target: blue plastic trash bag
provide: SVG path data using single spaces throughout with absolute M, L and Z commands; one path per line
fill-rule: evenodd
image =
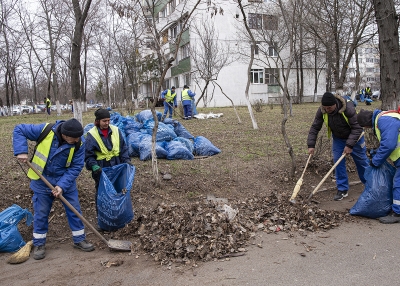
M 211 156 L 217 154 L 221 152 L 221 150 L 216 147 L 206 138 L 202 136 L 199 136 L 194 139 L 194 154 L 198 156 Z
M 194 136 L 189 132 L 187 130 L 179 121 L 173 121 L 174 131 L 178 137 L 182 137 L 188 139 L 194 139 Z
M 168 153 L 167 158 L 169 160 L 175 160 L 180 159 L 187 160 L 191 160 L 195 159 L 191 151 L 186 147 L 184 143 L 178 140 L 172 140 L 174 141 L 166 142 L 166 148 L 165 148 Z
M 354 206 L 350 210 L 350 214 L 372 218 L 384 217 L 384 216 L 388 215 L 392 208 L 393 198 L 392 190 L 393 186 L 393 180 L 396 169 L 386 161 L 379 168 L 371 167 L 367 168 L 364 175 L 366 179 L 365 189 L 358 199 Z
M 152 157 L 151 153 L 152 145 L 152 136 L 147 134 L 143 134 L 140 140 L 139 146 L 140 160 L 143 161 L 150 160 Z M 167 156 L 167 152 L 164 147 L 165 143 L 166 142 L 156 142 L 156 154 L 157 158 L 166 158 Z
M 125 163 L 110 167 L 103 168 L 99 184 L 97 201 L 98 211 L 98 224 L 100 228 L 109 231 L 113 231 L 122 228 L 133 219 L 134 215 L 130 194 L 131 191 L 135 173 L 135 167 Z
M 28 226 L 31 225 L 33 218 L 32 214 L 26 209 L 23 209 L 19 206 L 14 204 L 0 213 L 0 252 L 14 252 L 18 250 L 26 244 L 18 230 L 17 224 L 24 218 L 26 218 L 26 223 Z
M 172 126 L 170 125 L 164 124 L 163 122 L 159 122 L 157 131 L 156 136 L 156 141 L 170 141 L 177 137 Z M 148 119 L 143 125 L 149 135 L 152 135 L 155 124 L 154 120 L 152 119 Z
M 143 123 L 147 120 L 152 119 L 153 117 L 151 110 L 144 110 L 140 112 L 136 115 L 137 122 Z M 158 121 L 161 121 L 162 115 L 162 113 L 158 111 L 156 111 L 156 115 L 158 119 Z
M 196 103 L 194 96 L 192 99 L 192 115 L 197 115 L 198 113 L 197 114 Z
M 87 124 L 84 128 L 84 136 L 86 137 L 87 132 L 92 128 L 94 127 L 94 123 L 91 123 Z
M 132 157 L 139 157 L 140 152 L 139 151 L 139 146 L 141 141 L 141 137 L 144 135 L 140 132 L 133 132 L 135 133 L 130 133 L 127 138 L 128 150 L 129 156 Z

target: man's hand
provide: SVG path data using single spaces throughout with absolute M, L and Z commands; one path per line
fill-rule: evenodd
M 314 154 L 315 148 L 308 148 L 308 150 L 309 154 L 315 155 Z
M 62 187 L 56 186 L 55 187 L 53 191 L 52 189 L 52 193 L 54 197 L 59 198 L 60 195 L 62 195 L 62 191 L 63 192 L 61 188 Z
M 347 146 L 344 148 L 343 154 L 347 154 L 345 155 L 352 153 L 353 149 Z
M 17 156 L 17 160 L 22 163 L 26 163 L 28 160 L 28 154 L 18 154 Z

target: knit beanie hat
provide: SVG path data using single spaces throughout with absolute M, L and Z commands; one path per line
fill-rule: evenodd
M 61 124 L 61 134 L 74 138 L 78 138 L 82 136 L 84 132 L 83 128 L 81 124 L 77 119 L 73 118 L 66 121 Z
M 336 100 L 335 96 L 331 93 L 329 92 L 325 92 L 322 98 L 321 103 L 324 106 L 331 106 L 336 104 Z
M 95 120 L 102 120 L 100 119 L 110 118 L 110 114 L 108 110 L 106 109 L 99 109 L 97 110 L 96 110 L 94 114 L 95 116 Z
M 371 127 L 373 126 L 372 121 L 373 112 L 368 110 L 362 110 L 364 109 L 360 110 L 357 116 L 357 120 L 360 126 L 363 127 Z

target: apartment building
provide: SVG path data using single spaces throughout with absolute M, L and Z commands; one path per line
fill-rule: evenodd
M 248 78 L 248 66 L 250 58 L 251 45 L 246 35 L 242 14 L 234 1 L 207 2 L 201 3 L 184 25 L 195 2 L 191 1 L 180 2 L 180 0 L 159 1 L 154 11 L 157 18 L 157 26 L 161 34 L 162 51 L 168 60 L 175 52 L 175 42 L 180 32 L 182 33 L 177 55 L 166 75 L 162 88 L 169 88 L 175 85 L 180 101 L 180 93 L 185 84 L 189 86 L 192 91 L 196 92 L 196 100 L 200 95 L 203 89 L 207 86 L 204 98 L 199 102 L 198 107 L 208 106 L 213 107 L 231 106 L 231 99 L 235 105 L 246 105 L 245 91 Z M 282 91 L 279 85 L 284 69 L 276 63 L 278 55 L 283 58 L 288 57 L 288 51 L 284 47 L 276 48 L 280 43 L 263 41 L 261 37 L 257 37 L 257 44 L 254 48 L 254 62 L 250 69 L 251 83 L 249 89 L 250 104 L 257 100 L 261 100 L 265 103 L 282 103 Z M 279 18 L 269 2 L 265 1 L 254 0 L 244 4 L 248 25 L 255 35 L 257 30 L 275 30 L 279 28 Z M 324 70 L 320 70 L 316 73 L 313 65 L 303 67 L 304 77 L 304 102 L 310 102 L 316 100 L 316 94 L 320 95 L 325 91 L 326 81 Z M 215 64 L 207 65 L 204 53 L 205 39 L 204 30 L 212 32 L 212 37 L 206 38 L 207 42 L 213 42 L 215 53 L 220 53 L 219 57 L 227 57 L 225 64 L 220 64 L 211 54 Z M 289 76 L 289 91 L 292 96 L 296 96 L 297 86 L 296 71 L 293 67 Z M 207 85 L 204 76 L 204 70 L 215 68 L 218 64 L 218 72 L 212 72 L 212 81 Z M 155 86 L 147 84 L 142 86 L 142 93 L 149 93 Z M 317 73 L 318 80 L 314 80 Z

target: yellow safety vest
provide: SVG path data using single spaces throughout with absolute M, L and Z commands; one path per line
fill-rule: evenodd
M 51 130 L 47 136 L 41 141 L 37 147 L 37 148 L 31 162 L 35 169 L 42 173 L 44 169 L 47 162 L 48 157 L 50 150 L 54 135 L 54 132 Z M 76 147 L 71 147 L 69 155 L 66 164 L 67 169 L 70 165 L 74 154 L 75 148 Z M 32 169 L 29 169 L 27 175 L 30 179 L 37 180 L 40 178 Z M 43 131 L 46 127 L 48 124 L 48 122 L 42 130 Z
M 395 111 L 393 112 L 384 112 L 377 115 L 379 116 L 376 116 L 375 123 L 374 122 L 375 132 L 377 137 L 380 142 L 381 140 L 381 135 L 380 131 L 378 127 L 378 119 L 382 116 L 390 116 L 396 118 L 400 120 L 400 114 Z M 398 136 L 398 140 L 396 148 L 390 155 L 389 157 L 393 162 L 400 158 L 400 133 Z
M 51 107 L 51 102 L 47 97 L 46 102 L 46 108 L 48 103 L 48 107 Z
M 170 89 L 169 89 L 165 96 L 165 100 L 170 103 L 173 102 L 174 99 L 176 95 L 176 92 L 173 93 L 173 95 Z
M 188 93 L 188 91 L 189 90 L 185 89 L 182 91 L 182 100 L 191 100 L 191 98 Z
M 118 127 L 117 127 L 113 125 L 109 125 L 112 131 L 111 136 L 111 141 L 113 145 L 113 147 L 111 151 L 108 150 L 105 145 L 101 138 L 96 126 L 95 126 L 88 131 L 93 137 L 96 141 L 99 146 L 101 151 L 95 151 L 97 158 L 96 160 L 99 161 L 105 159 L 110 162 L 111 158 L 119 156 L 120 148 L 119 134 Z
M 332 133 L 331 129 L 328 124 L 328 114 L 326 113 L 323 114 L 323 119 L 326 125 L 328 134 L 328 140 L 331 136 L 331 132 Z M 348 123 L 348 119 L 345 115 L 343 111 L 341 114 L 342 114 L 344 118 L 349 125 L 350 127 L 350 124 Z

